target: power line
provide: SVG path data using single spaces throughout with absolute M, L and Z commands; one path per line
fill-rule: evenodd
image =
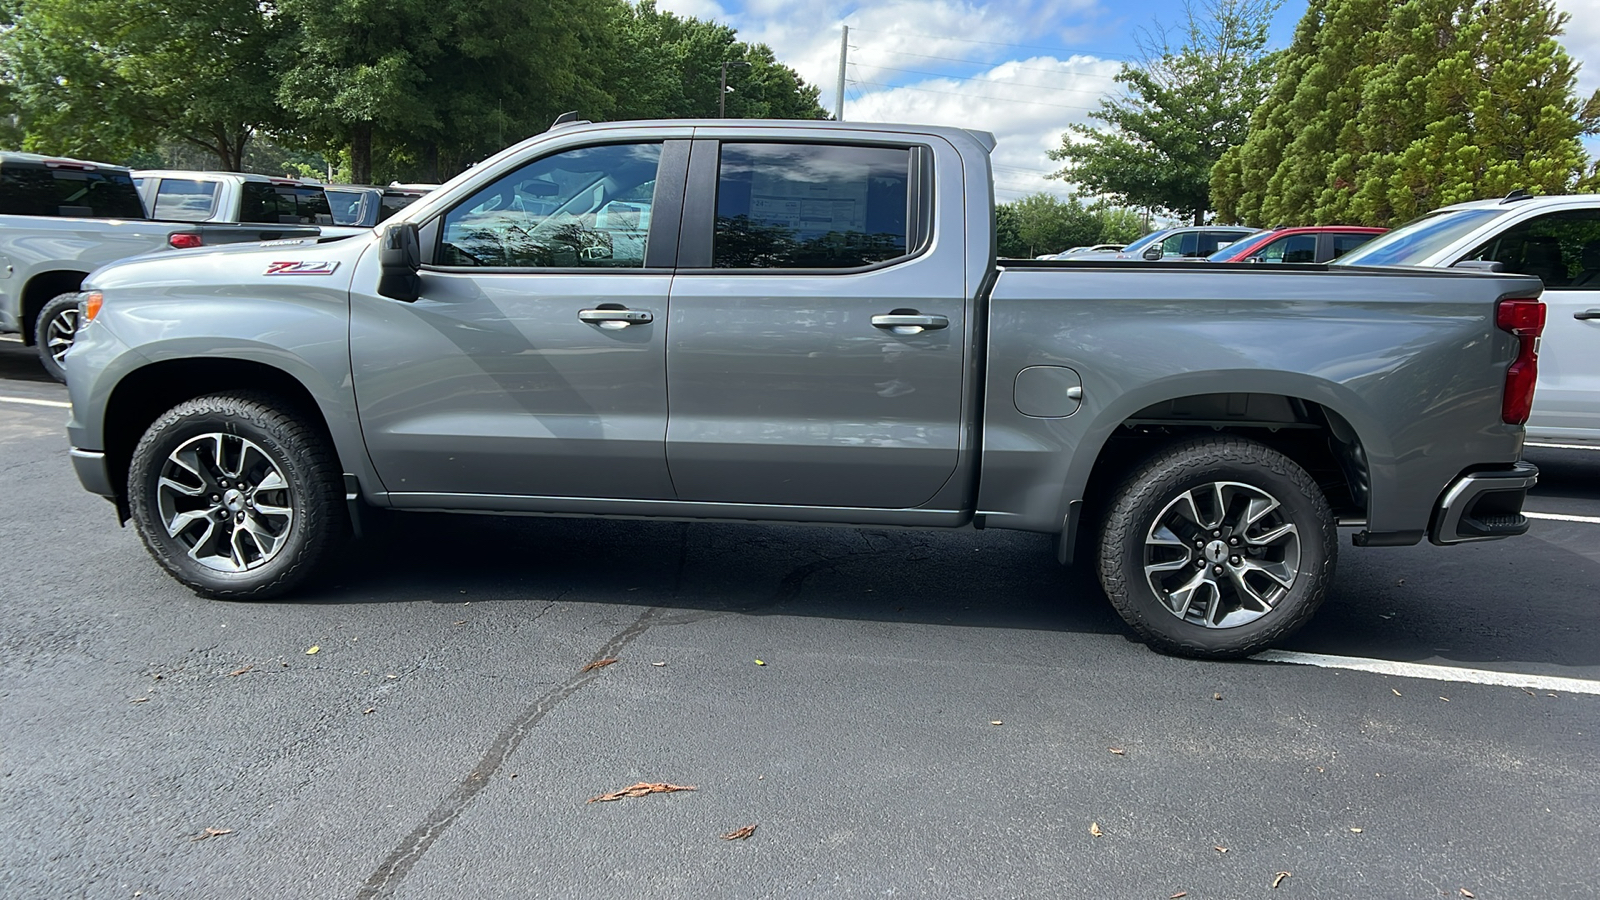
M 880 52 L 927 59 L 961 63 L 978 66 L 985 66 L 992 69 L 1004 65 L 1008 65 L 1010 61 L 1004 61 L 997 63 L 950 57 L 921 54 L 883 48 L 873 48 Z M 1059 70 L 1045 69 L 1039 67 L 1013 66 L 1016 70 L 1027 71 L 1034 71 L 1053 74 L 1062 74 Z M 1089 77 L 1115 81 L 1117 77 L 1088 73 L 1072 72 L 1076 77 Z
M 852 26 L 853 30 L 860 32 L 886 34 L 903 37 L 920 38 L 932 40 L 947 40 L 956 42 L 1012 48 L 1044 50 L 1056 53 L 1064 53 L 1070 55 L 1084 55 L 1082 51 L 1075 51 L 1067 48 L 959 38 L 946 35 L 937 35 L 870 29 L 862 29 Z M 1095 54 L 1100 57 L 1135 62 L 1141 62 L 1140 58 L 1114 54 Z
M 1047 107 L 1094 112 L 1099 108 L 1082 106 L 1048 103 L 1037 101 L 969 94 L 951 91 L 945 91 L 905 86 L 899 86 L 878 82 L 862 80 L 855 80 L 851 83 L 884 88 L 892 90 L 906 90 L 927 93 L 952 95 L 966 98 L 1017 103 Z
M 976 82 L 995 85 L 1024 87 L 1033 90 L 1045 90 L 1063 92 L 1088 93 L 1084 89 L 1075 88 L 1050 87 L 1041 85 L 1001 82 L 991 79 L 906 69 L 889 66 L 857 63 L 851 63 L 859 67 L 865 65 L 869 67 L 883 70 L 923 75 L 936 78 Z

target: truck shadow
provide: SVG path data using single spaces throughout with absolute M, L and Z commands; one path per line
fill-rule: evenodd
M 932 531 L 475 516 L 408 513 L 384 516 L 372 538 L 353 545 L 341 568 L 300 601 L 333 604 L 431 601 L 443 604 L 548 600 L 666 608 L 743 615 L 815 616 L 846 620 L 1059 631 L 1133 638 L 1106 602 L 1091 565 L 1060 569 L 1045 536 L 997 531 Z M 1478 545 L 1357 550 L 1344 539 L 1335 587 L 1317 616 L 1284 647 L 1339 655 L 1475 666 L 1548 674 L 1600 665 L 1600 579 L 1600 551 L 1584 555 L 1538 524 L 1530 537 Z

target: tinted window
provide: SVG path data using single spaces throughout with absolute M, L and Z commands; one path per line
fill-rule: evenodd
M 279 224 L 334 225 L 332 212 L 323 188 L 248 181 L 243 184 L 240 221 L 250 223 Z
M 386 192 L 382 195 L 378 217 L 378 221 L 382 222 L 418 200 L 424 195 L 420 193 L 404 193 Z
M 60 217 L 145 219 L 144 210 L 131 176 L 126 172 L 21 164 L 8 164 L 0 168 L 0 213 Z
M 203 221 L 212 215 L 218 185 L 214 182 L 181 179 L 163 178 L 158 185 L 152 217 L 156 219 L 188 221 Z
M 1249 232 L 1227 231 L 1223 232 L 1204 232 L 1200 237 L 1196 253 L 1185 255 L 1209 256 L 1225 246 L 1240 240 L 1247 236 Z
M 1372 240 L 1376 235 L 1368 233 L 1337 233 L 1332 236 L 1333 258 L 1336 259 Z
M 1273 241 L 1259 251 L 1253 253 L 1251 257 L 1259 257 L 1263 262 L 1280 263 L 1312 263 L 1316 261 L 1316 249 L 1317 237 L 1313 234 L 1299 234 L 1284 237 Z
M 1164 240 L 1162 244 L 1162 256 L 1167 257 L 1181 256 L 1186 257 L 1198 255 L 1199 233 L 1190 231 L 1172 235 Z
M 641 268 L 644 264 L 655 182 L 661 151 L 659 144 L 597 146 L 571 150 L 539 159 L 501 178 L 470 197 L 445 215 L 438 262 L 443 265 L 509 267 L 586 267 Z
M 1507 272 L 1539 276 L 1547 288 L 1555 290 L 1577 288 L 1600 291 L 1600 208 L 1562 211 L 1536 217 L 1508 229 L 1467 255 L 1464 259 L 1500 261 Z
M 355 226 L 361 224 L 365 192 L 333 189 L 324 189 L 327 198 L 334 224 L 344 226 Z
M 910 245 L 907 218 L 911 150 L 901 148 L 822 145 L 724 144 L 721 149 L 712 265 L 721 268 L 852 268 L 905 256 Z
M 1378 237 L 1338 260 L 1338 264 L 1359 265 L 1421 265 L 1425 259 L 1492 219 L 1505 213 L 1504 208 L 1474 208 L 1448 211 L 1437 211 Z

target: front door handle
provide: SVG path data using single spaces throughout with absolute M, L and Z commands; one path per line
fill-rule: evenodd
M 645 324 L 653 321 L 653 315 L 649 311 L 620 308 L 581 309 L 578 314 L 579 320 L 585 323 L 597 325 L 603 329 L 614 330 L 628 327 L 633 324 Z
M 1593 320 L 1600 319 L 1600 309 L 1591 309 L 1580 312 L 1574 314 L 1574 318 L 1580 320 Z
M 896 334 L 908 335 L 921 333 L 926 330 L 936 330 L 948 327 L 949 321 L 947 317 L 940 315 L 927 315 L 897 311 L 892 313 L 872 316 L 870 321 L 873 326 L 889 330 Z

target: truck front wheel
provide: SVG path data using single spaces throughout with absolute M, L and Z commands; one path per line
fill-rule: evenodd
M 1303 625 L 1322 601 L 1332 580 L 1337 550 L 1336 521 L 1319 487 L 1301 467 L 1271 448 L 1247 439 L 1217 436 L 1186 441 L 1166 448 L 1138 469 L 1114 495 L 1101 535 L 1098 562 L 1101 583 L 1118 614 L 1152 647 L 1163 652 L 1199 658 L 1236 658 L 1265 649 Z
M 45 371 L 57 381 L 65 383 L 66 379 L 63 362 L 66 353 L 72 345 L 78 325 L 78 292 L 73 292 L 56 295 L 42 307 L 35 323 L 34 337 L 38 354 Z
M 339 467 L 324 438 L 289 407 L 268 395 L 241 393 L 206 396 L 183 402 L 158 418 L 147 430 L 132 454 L 128 487 L 132 519 L 150 554 L 177 580 L 205 595 L 227 599 L 259 599 L 286 593 L 310 575 L 344 537 L 348 529 L 339 484 Z

